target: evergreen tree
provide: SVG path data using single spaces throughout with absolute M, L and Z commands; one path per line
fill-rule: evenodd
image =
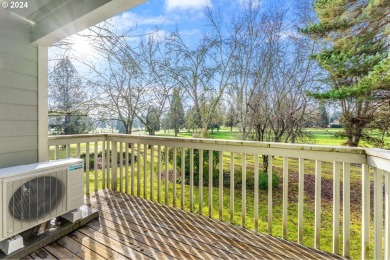
M 173 95 L 170 105 L 170 123 L 174 130 L 175 136 L 176 137 L 179 132 L 180 128 L 184 126 L 185 117 L 184 110 L 182 103 L 181 97 L 178 89 L 175 89 Z
M 226 127 L 230 127 L 230 132 L 232 132 L 232 128 L 237 125 L 237 118 L 236 113 L 233 107 L 230 107 L 225 117 L 225 125 Z
M 155 135 L 155 132 L 160 130 L 160 116 L 158 113 L 158 109 L 153 107 L 152 107 L 148 109 L 148 110 L 146 118 L 146 124 L 145 126 L 147 131 L 149 135 Z
M 86 96 L 82 83 L 81 78 L 69 58 L 65 57 L 60 60 L 54 67 L 49 76 L 49 127 L 57 134 L 65 134 L 65 135 L 86 133 L 90 128 L 90 124 L 89 124 L 85 114 L 85 107 L 84 107 Z
M 315 40 L 324 40 L 327 47 L 314 56 L 320 66 L 328 72 L 331 89 L 320 93 L 312 93 L 316 98 L 339 100 L 342 110 L 341 120 L 347 136 L 347 146 L 357 146 L 363 134 L 363 131 L 373 119 L 375 111 L 382 101 L 389 98 L 390 83 L 389 74 L 390 70 L 388 44 L 390 14 L 390 5 L 388 0 L 316 0 L 314 4 L 318 22 L 308 26 L 302 31 Z
M 323 128 L 327 127 L 329 123 L 329 119 L 328 115 L 324 102 L 320 102 L 318 107 L 319 117 L 318 126 L 322 128 Z

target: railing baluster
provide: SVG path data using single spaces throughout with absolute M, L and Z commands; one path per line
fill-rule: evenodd
M 80 143 L 77 143 L 76 148 L 76 158 L 80 158 Z
M 288 207 L 288 157 L 283 157 L 283 208 L 282 227 L 282 237 L 283 239 L 287 239 L 287 227 Z
M 112 157 L 111 146 L 111 141 L 107 141 L 107 151 L 106 162 L 107 166 L 106 179 L 106 187 L 109 188 L 110 188 L 110 183 L 111 185 L 110 179 L 110 175 L 112 163 L 111 162 Z
M 219 220 L 223 221 L 223 152 L 221 151 L 219 151 Z
M 95 192 L 98 191 L 98 143 L 99 142 L 95 141 L 94 146 L 94 190 Z
M 143 196 L 146 200 L 147 196 L 147 156 L 148 144 L 145 143 L 144 146 L 143 166 L 144 183 L 143 188 L 144 186 Z
M 150 151 L 151 149 L 150 158 L 151 162 L 150 163 L 150 200 L 153 201 L 154 201 L 154 145 L 151 145 Z
M 90 193 L 90 165 L 89 163 L 90 159 L 89 146 L 89 142 L 87 142 L 86 145 L 86 150 L 85 163 L 86 173 L 85 171 L 86 177 L 86 194 L 89 195 Z
M 202 215 L 203 203 L 203 149 L 199 149 L 198 151 L 199 159 L 199 214 Z
M 314 240 L 314 246 L 316 249 L 320 249 L 320 237 L 321 217 L 321 161 L 316 159 L 315 164 L 315 219 Z
M 340 219 L 340 163 L 338 162 L 333 162 L 333 235 L 332 233 L 333 239 L 333 253 L 335 254 L 339 254 L 339 247 Z
M 348 257 L 349 259 L 350 255 L 350 164 L 344 162 L 343 165 L 343 256 Z
M 194 150 L 192 147 L 190 150 L 190 211 L 193 212 L 194 210 Z
M 55 160 L 58 160 L 60 158 L 59 153 L 59 145 L 55 145 L 55 157 L 54 155 Z
M 242 155 L 242 206 L 241 204 L 242 212 L 242 227 L 245 227 L 246 225 L 246 205 L 247 207 L 246 198 L 246 155 L 244 152 Z
M 112 190 L 117 191 L 117 167 L 118 163 L 117 152 L 117 142 L 115 141 L 113 142 L 112 143 L 112 161 L 111 182 L 112 180 L 111 188 Z
M 138 143 L 137 146 L 137 196 L 140 197 L 141 193 L 140 184 L 141 186 L 140 179 L 141 179 L 140 172 L 141 155 L 141 143 Z
M 177 149 L 175 146 L 173 149 L 173 207 L 176 207 L 176 189 L 177 169 L 176 165 L 177 161 Z
M 105 159 L 106 160 L 105 156 L 106 150 L 106 146 L 105 148 L 106 141 L 102 141 L 102 150 L 101 165 L 102 171 L 101 169 L 102 175 L 102 189 L 105 189 L 106 188 L 105 181 L 106 167 L 106 163 Z
M 208 175 L 209 183 L 209 188 L 208 186 L 209 192 L 209 197 L 208 208 L 209 206 L 208 212 L 209 210 L 208 214 L 211 219 L 212 215 L 213 199 L 213 150 L 209 150 L 209 177 Z
M 268 167 L 267 171 L 268 177 L 268 200 L 268 207 L 267 211 L 268 215 L 268 234 L 271 235 L 272 235 L 272 178 L 273 172 L 272 159 L 272 155 L 268 155 Z
M 384 249 L 385 255 L 384 259 L 390 259 L 390 172 L 385 172 L 385 247 Z
M 233 223 L 234 223 L 234 154 L 235 153 L 231 152 L 230 157 L 230 222 Z
M 298 192 L 298 243 L 301 244 L 303 243 L 304 222 L 304 172 L 304 160 L 303 158 L 299 158 L 299 182 L 298 187 L 299 185 Z
M 131 143 L 131 195 L 135 196 L 134 195 L 135 193 L 135 166 L 134 168 L 135 162 L 135 143 Z M 138 161 L 138 156 L 137 159 Z
M 157 194 L 157 199 L 158 203 L 161 203 L 161 145 L 158 145 L 158 177 Z
M 123 142 L 120 142 L 119 149 L 120 167 L 119 165 L 120 169 L 119 174 L 120 178 L 119 183 L 120 186 L 119 191 L 122 192 L 123 192 Z
M 185 194 L 185 181 L 186 183 L 185 174 L 185 147 L 181 148 L 181 209 L 184 209 L 185 205 L 185 200 L 184 202 Z
M 259 159 L 258 154 L 255 154 L 254 157 L 254 219 L 255 231 L 258 231 L 258 227 L 259 209 Z
M 66 144 L 66 158 L 70 158 L 70 149 L 71 151 L 70 147 L 71 148 L 70 145 L 71 144 Z
M 125 142 L 125 193 L 128 193 L 128 186 L 129 170 L 129 143 L 127 142 Z
M 169 178 L 168 180 L 169 172 L 169 166 L 168 162 L 169 154 L 169 148 L 170 147 L 166 146 L 165 157 L 165 168 L 166 166 L 165 173 L 165 204 L 168 205 L 169 194 L 168 193 L 169 189 L 168 191 Z
M 382 241 L 383 219 L 383 202 L 382 175 L 382 170 L 380 170 L 376 168 L 374 168 L 374 259 L 382 259 Z
M 363 164 L 362 167 L 362 259 L 369 259 L 369 253 L 370 233 L 370 179 L 369 168 L 367 164 Z

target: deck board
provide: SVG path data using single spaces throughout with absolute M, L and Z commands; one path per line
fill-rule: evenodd
M 205 217 L 129 195 L 108 190 L 103 190 L 86 197 L 86 203 L 99 210 L 99 218 L 65 237 L 28 256 L 33 259 L 43 258 L 50 259 L 56 258 L 61 259 L 166 259 L 300 259 L 341 259 L 341 257 L 327 253 L 263 234 L 245 229 Z

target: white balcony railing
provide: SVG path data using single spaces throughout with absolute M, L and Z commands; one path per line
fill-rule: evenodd
M 390 259 L 390 151 L 378 149 L 371 149 L 309 145 L 252 142 L 246 141 L 231 141 L 207 139 L 189 139 L 111 134 L 55 136 L 49 137 L 49 148 L 53 159 L 85 156 L 87 163 L 93 157 L 93 164 L 86 163 L 85 185 L 87 194 L 91 191 L 107 188 L 146 198 L 159 203 L 163 203 L 201 214 L 240 224 L 244 227 L 251 226 L 257 231 L 266 225 L 266 232 L 271 235 L 279 232 L 283 239 L 294 240 L 301 244 L 308 244 L 308 239 L 313 241 L 311 245 L 318 249 L 322 248 L 321 240 L 332 239 L 332 252 L 347 257 L 351 257 L 351 251 L 360 251 L 359 255 L 364 259 Z M 268 191 L 261 192 L 258 185 L 253 185 L 253 190 L 248 189 L 247 177 L 251 172 L 255 184 L 259 183 L 259 170 L 264 159 L 268 161 L 267 172 L 279 171 L 282 176 L 281 211 L 275 213 L 277 202 L 273 196 L 272 181 L 272 174 L 268 174 Z M 332 190 L 331 203 L 324 202 L 322 194 L 322 183 L 324 176 L 331 181 Z M 314 177 L 314 195 L 305 190 L 305 178 L 308 174 Z M 288 180 L 294 176 L 298 178 L 296 195 L 292 185 Z M 332 223 L 320 223 L 330 211 Z M 259 207 L 259 203 L 266 199 L 267 211 Z M 297 207 L 295 212 L 288 204 L 292 199 Z M 235 177 L 240 179 L 241 187 L 236 187 Z M 359 245 L 351 244 L 351 235 L 355 237 L 352 241 L 360 241 Z M 330 239 L 325 236 L 332 229 Z M 314 208 L 314 214 L 306 213 Z M 225 179 L 224 171 L 230 173 Z M 182 161 L 177 165 L 178 157 Z M 354 207 L 351 211 L 351 200 Z M 254 213 L 248 216 L 249 211 Z

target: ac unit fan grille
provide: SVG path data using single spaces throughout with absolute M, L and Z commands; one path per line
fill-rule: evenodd
M 63 182 L 58 178 L 50 176 L 42 176 L 33 179 L 25 183 L 15 191 L 9 202 L 9 210 L 12 217 L 17 220 L 22 221 L 34 221 L 46 216 L 56 209 L 63 199 L 65 194 L 65 187 Z

